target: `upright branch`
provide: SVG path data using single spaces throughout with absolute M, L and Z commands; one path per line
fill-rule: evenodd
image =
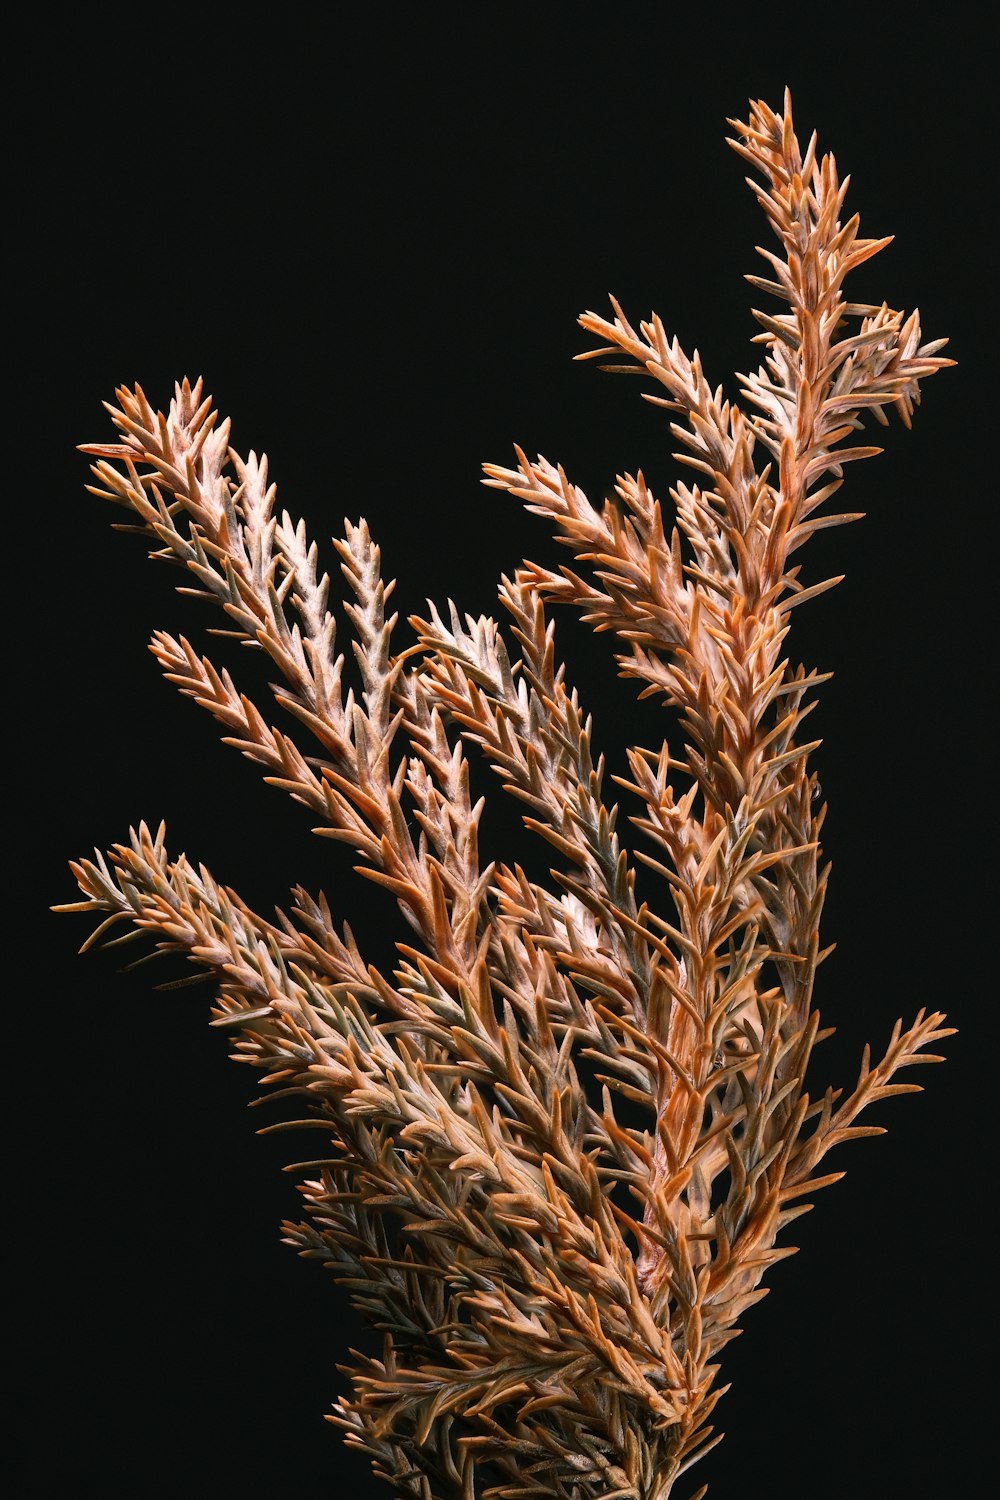
M 336 540 L 360 694 L 346 690 L 328 577 L 303 522 L 278 511 L 265 457 L 238 455 L 201 385 L 180 384 L 165 416 L 138 389 L 118 391 L 116 442 L 91 445 L 95 492 L 123 508 L 156 557 L 183 570 L 182 591 L 211 602 L 226 618 L 216 633 L 270 658 L 277 724 L 186 638 L 157 631 L 150 646 L 168 680 L 221 723 L 225 738 L 312 815 L 317 833 L 350 846 L 360 873 L 393 897 L 405 922 L 391 974 L 366 961 L 324 897 L 296 888 L 291 909 L 265 919 L 142 824 L 123 845 L 72 866 L 98 940 L 117 945 L 147 934 L 157 950 L 185 954 L 215 990 L 214 1023 L 235 1032 L 235 1056 L 261 1073 L 268 1097 L 296 1097 L 305 1118 L 276 1127 L 319 1130 L 320 1153 L 299 1164 L 306 1219 L 285 1226 L 288 1242 L 328 1267 L 385 1337 L 382 1359 L 357 1359 L 332 1418 L 400 1495 L 422 1500 L 666 1500 L 679 1476 L 716 1443 L 717 1357 L 775 1261 L 794 1252 L 778 1235 L 839 1172 L 820 1171 L 830 1147 L 881 1128 L 856 1122 L 867 1104 L 915 1088 L 896 1079 L 949 1032 L 938 1012 L 898 1024 L 877 1061 L 866 1046 L 855 1087 L 807 1093 L 806 1071 L 822 1032 L 813 1000 L 827 872 L 819 845 L 825 811 L 803 726 L 825 675 L 791 663 L 786 644 L 792 610 L 839 581 L 803 582 L 796 553 L 815 532 L 859 517 L 829 509 L 845 464 L 880 452 L 855 436 L 893 406 L 908 426 L 922 379 L 950 363 L 921 338 L 918 315 L 844 300 L 845 277 L 889 242 L 861 237 L 833 158 L 797 141 L 787 94 L 781 114 L 758 101 L 732 138 L 776 239 L 752 285 L 781 305 L 755 314 L 764 363 L 740 379 L 745 408 L 724 397 L 654 316 L 634 327 L 620 307 L 579 319 L 600 344 L 580 357 L 652 380 L 647 398 L 668 412 L 681 466 L 669 520 L 641 473 L 618 476 L 614 497 L 595 507 L 560 467 L 516 449 L 516 467 L 486 466 L 487 480 L 548 520 L 575 560 L 557 570 L 527 561 L 499 589 L 510 626 L 433 607 L 398 653 L 379 551 L 362 519 Z M 551 604 L 574 603 L 595 630 L 614 633 L 621 672 L 677 712 L 682 748 L 624 746 L 638 848 L 625 846 L 593 724 L 556 654 Z M 468 755 L 482 756 L 557 861 L 548 883 L 530 879 L 517 862 L 482 867 L 477 839 L 485 802 L 471 800 Z

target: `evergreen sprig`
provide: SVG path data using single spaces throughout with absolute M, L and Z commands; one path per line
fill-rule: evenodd
M 226 618 L 218 633 L 269 656 L 274 698 L 296 725 L 283 730 L 186 639 L 157 631 L 151 648 L 168 679 L 217 719 L 231 743 L 358 856 L 358 872 L 393 895 L 409 928 L 393 973 L 369 964 L 321 897 L 296 888 L 290 910 L 267 920 L 143 825 L 109 853 L 72 864 L 84 898 L 65 907 L 99 919 L 88 945 L 150 936 L 157 950 L 185 953 L 215 986 L 214 1023 L 235 1033 L 235 1057 L 259 1071 L 271 1097 L 294 1096 L 305 1118 L 275 1127 L 318 1130 L 315 1159 L 300 1163 L 305 1220 L 284 1226 L 288 1243 L 330 1269 L 385 1338 L 381 1359 L 358 1358 L 332 1418 L 400 1495 L 422 1500 L 660 1500 L 713 1444 L 720 1354 L 774 1262 L 794 1252 L 778 1236 L 839 1173 L 821 1170 L 830 1147 L 881 1128 L 856 1122 L 868 1104 L 916 1088 L 897 1077 L 950 1032 L 937 1012 L 897 1026 L 876 1062 L 866 1046 L 854 1088 L 805 1091 L 812 1048 L 823 1037 L 813 999 L 827 871 L 819 849 L 824 810 L 802 725 L 823 677 L 785 656 L 791 611 L 839 580 L 804 585 L 794 555 L 815 531 L 858 518 L 828 511 L 846 463 L 878 453 L 854 435 L 893 406 L 908 426 L 921 379 L 950 363 L 921 338 L 918 316 L 844 300 L 845 276 L 889 242 L 861 238 L 833 159 L 797 142 L 787 94 L 781 114 L 757 101 L 733 138 L 778 243 L 753 286 L 781 304 L 779 313 L 755 312 L 765 362 L 741 379 L 745 408 L 725 400 L 655 317 L 635 328 L 620 309 L 579 319 L 602 343 L 582 357 L 650 379 L 693 479 L 672 489 L 672 524 L 641 474 L 624 476 L 600 508 L 545 458 L 486 468 L 487 479 L 550 521 L 575 562 L 557 571 L 527 561 L 499 590 L 509 626 L 431 608 L 398 650 L 377 548 L 362 520 L 336 540 L 362 693 L 345 692 L 329 583 L 303 522 L 278 512 L 265 458 L 238 456 L 201 383 L 181 383 L 165 416 L 135 387 L 109 407 L 119 441 L 91 446 L 95 492 L 127 510 L 135 530 Z M 585 708 L 557 660 L 549 607 L 573 603 L 596 630 L 614 632 L 621 671 L 678 711 L 684 746 L 627 749 L 641 848 L 624 846 Z M 546 886 L 508 864 L 482 866 L 466 756 L 469 746 L 490 765 L 561 863 Z

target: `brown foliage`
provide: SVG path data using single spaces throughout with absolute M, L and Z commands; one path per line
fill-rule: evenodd
M 364 876 L 394 895 L 410 930 L 391 975 L 368 963 L 321 898 L 297 888 L 291 910 L 269 922 L 142 826 L 108 854 L 72 865 L 85 899 L 70 906 L 101 918 L 91 943 L 121 923 L 190 958 L 217 983 L 214 1017 L 274 1094 L 296 1095 L 322 1145 L 302 1184 L 306 1217 L 286 1234 L 303 1255 L 325 1262 L 386 1334 L 382 1359 L 358 1360 L 334 1419 L 400 1494 L 429 1499 L 665 1500 L 677 1477 L 712 1445 L 719 1355 L 773 1262 L 793 1252 L 778 1235 L 838 1173 L 820 1170 L 831 1146 L 878 1129 L 856 1123 L 867 1104 L 914 1088 L 895 1079 L 948 1032 L 937 1013 L 898 1024 L 878 1062 L 866 1048 L 855 1087 L 806 1093 L 806 1070 L 820 1033 L 813 997 L 826 873 L 819 854 L 824 809 L 801 727 L 821 678 L 784 655 L 792 610 L 838 580 L 804 586 L 794 555 L 814 531 L 857 518 L 828 512 L 846 463 L 880 451 L 853 440 L 865 417 L 894 406 L 908 426 L 920 380 L 946 365 L 912 316 L 844 300 L 844 277 L 888 242 L 861 238 L 832 158 L 796 141 L 787 98 L 779 115 L 758 101 L 734 139 L 778 243 L 755 286 L 782 304 L 777 315 L 756 312 L 765 363 L 741 380 L 746 409 L 724 400 L 659 323 L 583 315 L 605 367 L 648 377 L 693 478 L 672 490 L 672 527 L 641 475 L 623 477 L 601 508 L 544 458 L 487 468 L 487 478 L 548 519 L 575 562 L 557 572 L 527 561 L 499 590 L 510 627 L 431 609 L 405 650 L 395 651 L 378 551 L 363 520 L 337 541 L 363 692 L 344 692 L 328 583 L 303 523 L 278 514 L 264 459 L 237 456 L 200 383 L 179 385 L 167 416 L 153 410 L 141 389 L 118 391 L 117 443 L 93 445 L 95 492 L 130 510 L 132 526 L 228 617 L 224 634 L 267 654 L 278 674 L 274 699 L 299 725 L 282 731 L 190 642 L 158 631 L 151 646 L 169 680 L 218 719 L 231 743 L 315 816 L 318 833 L 349 845 Z M 557 662 L 547 609 L 554 601 L 577 605 L 596 630 L 614 632 L 621 670 L 679 712 L 684 748 L 628 749 L 641 849 L 623 847 L 584 709 Z M 512 866 L 482 866 L 465 754 L 481 752 L 561 862 L 545 887 Z M 640 902 L 634 861 L 648 868 Z

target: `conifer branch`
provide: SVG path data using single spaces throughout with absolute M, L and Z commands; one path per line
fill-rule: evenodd
M 825 1037 L 813 999 L 828 871 L 819 842 L 825 813 L 804 724 L 826 675 L 793 664 L 786 647 L 794 609 L 838 581 L 804 582 L 797 554 L 814 533 L 859 517 L 826 509 L 849 463 L 880 451 L 854 436 L 894 407 L 908 427 L 923 379 L 952 363 L 922 339 L 918 315 L 845 300 L 845 278 L 889 242 L 861 237 L 833 157 L 798 143 L 787 95 L 780 113 L 757 101 L 732 139 L 778 244 L 751 283 L 782 310 L 756 313 L 764 363 L 740 382 L 746 410 L 714 387 L 655 315 L 635 326 L 619 305 L 579 320 L 601 343 L 583 356 L 653 382 L 649 398 L 668 412 L 683 472 L 665 509 L 641 474 L 618 476 L 615 497 L 596 507 L 560 466 L 517 450 L 515 467 L 486 465 L 486 480 L 547 520 L 575 561 L 558 571 L 527 560 L 499 589 L 509 625 L 430 607 L 401 649 L 379 551 L 362 519 L 335 540 L 361 693 L 345 692 L 329 580 L 303 522 L 278 513 L 266 459 L 237 454 L 201 383 L 181 382 L 165 415 L 139 389 L 117 391 L 116 442 L 92 444 L 94 492 L 123 508 L 156 557 L 184 570 L 182 587 L 227 616 L 217 635 L 266 654 L 276 670 L 273 704 L 295 724 L 281 729 L 188 639 L 157 630 L 151 648 L 168 680 L 220 723 L 226 740 L 359 856 L 358 872 L 394 897 L 406 921 L 391 975 L 367 961 L 324 897 L 295 888 L 291 910 L 266 920 L 142 824 L 124 843 L 71 866 L 94 930 L 86 945 L 151 940 L 154 952 L 183 954 L 215 989 L 213 1023 L 234 1034 L 235 1057 L 261 1074 L 266 1097 L 295 1098 L 304 1118 L 266 1128 L 304 1130 L 303 1222 L 285 1224 L 287 1243 L 328 1268 L 384 1337 L 381 1359 L 356 1357 L 331 1418 L 399 1495 L 428 1500 L 668 1500 L 679 1478 L 717 1443 L 718 1356 L 790 1247 L 778 1240 L 814 1194 L 843 1174 L 818 1170 L 832 1147 L 883 1128 L 858 1121 L 869 1106 L 916 1087 L 897 1078 L 951 1032 L 936 1011 L 897 1025 L 877 1062 L 866 1046 L 853 1090 L 807 1091 L 814 1047 Z M 550 604 L 573 603 L 596 630 L 615 634 L 621 671 L 677 713 L 683 748 L 625 746 L 629 776 L 616 776 L 642 844 L 627 846 L 591 721 L 556 656 Z M 557 863 L 546 884 L 513 862 L 482 866 L 468 747 L 495 771 Z

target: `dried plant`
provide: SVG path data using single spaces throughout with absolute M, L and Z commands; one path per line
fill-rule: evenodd
M 456 612 L 411 620 L 417 641 L 396 652 L 378 550 L 362 520 L 337 542 L 362 693 L 344 692 L 328 583 L 304 524 L 277 512 L 265 458 L 240 458 L 199 383 L 180 385 L 165 417 L 137 389 L 118 391 L 117 443 L 92 445 L 96 493 L 130 510 L 133 529 L 228 618 L 223 634 L 266 654 L 278 675 L 273 698 L 298 724 L 281 730 L 188 640 L 157 632 L 151 647 L 168 679 L 218 719 L 231 743 L 359 857 L 358 872 L 394 896 L 410 930 L 391 975 L 368 963 L 323 898 L 297 887 L 291 911 L 267 920 L 143 825 L 109 853 L 71 866 L 85 898 L 65 908 L 100 917 L 91 944 L 119 926 L 187 956 L 218 985 L 213 1024 L 236 1033 L 236 1058 L 259 1071 L 271 1097 L 295 1096 L 320 1142 L 302 1188 L 306 1219 L 285 1226 L 288 1243 L 329 1267 L 385 1338 L 381 1359 L 359 1359 L 333 1419 L 401 1496 L 661 1500 L 712 1445 L 719 1355 L 774 1262 L 793 1253 L 779 1235 L 839 1173 L 823 1166 L 830 1147 L 881 1128 L 857 1122 L 868 1104 L 916 1087 L 895 1079 L 948 1032 L 935 1012 L 898 1025 L 876 1061 L 866 1046 L 854 1087 L 806 1093 L 806 1069 L 821 1032 L 812 998 L 826 879 L 818 841 L 825 811 L 801 727 L 823 676 L 789 664 L 790 612 L 839 580 L 803 584 L 795 554 L 814 532 L 857 518 L 828 510 L 846 464 L 879 452 L 853 435 L 892 405 L 908 426 L 921 379 L 949 363 L 921 339 L 918 315 L 844 300 L 843 279 L 888 242 L 860 237 L 832 156 L 799 147 L 786 97 L 782 114 L 755 102 L 733 141 L 776 238 L 767 278 L 747 278 L 785 310 L 756 313 L 765 363 L 741 379 L 746 408 L 726 401 L 660 323 L 583 315 L 605 367 L 651 378 L 694 481 L 676 484 L 672 530 L 642 476 L 623 476 L 600 509 L 545 458 L 486 468 L 487 480 L 547 519 L 582 569 L 525 564 L 499 588 L 510 629 Z M 618 639 L 620 671 L 679 712 L 684 747 L 627 750 L 643 850 L 623 847 L 584 705 L 558 665 L 548 607 L 563 602 Z M 513 865 L 481 865 L 466 757 L 481 753 L 560 861 L 547 888 Z

